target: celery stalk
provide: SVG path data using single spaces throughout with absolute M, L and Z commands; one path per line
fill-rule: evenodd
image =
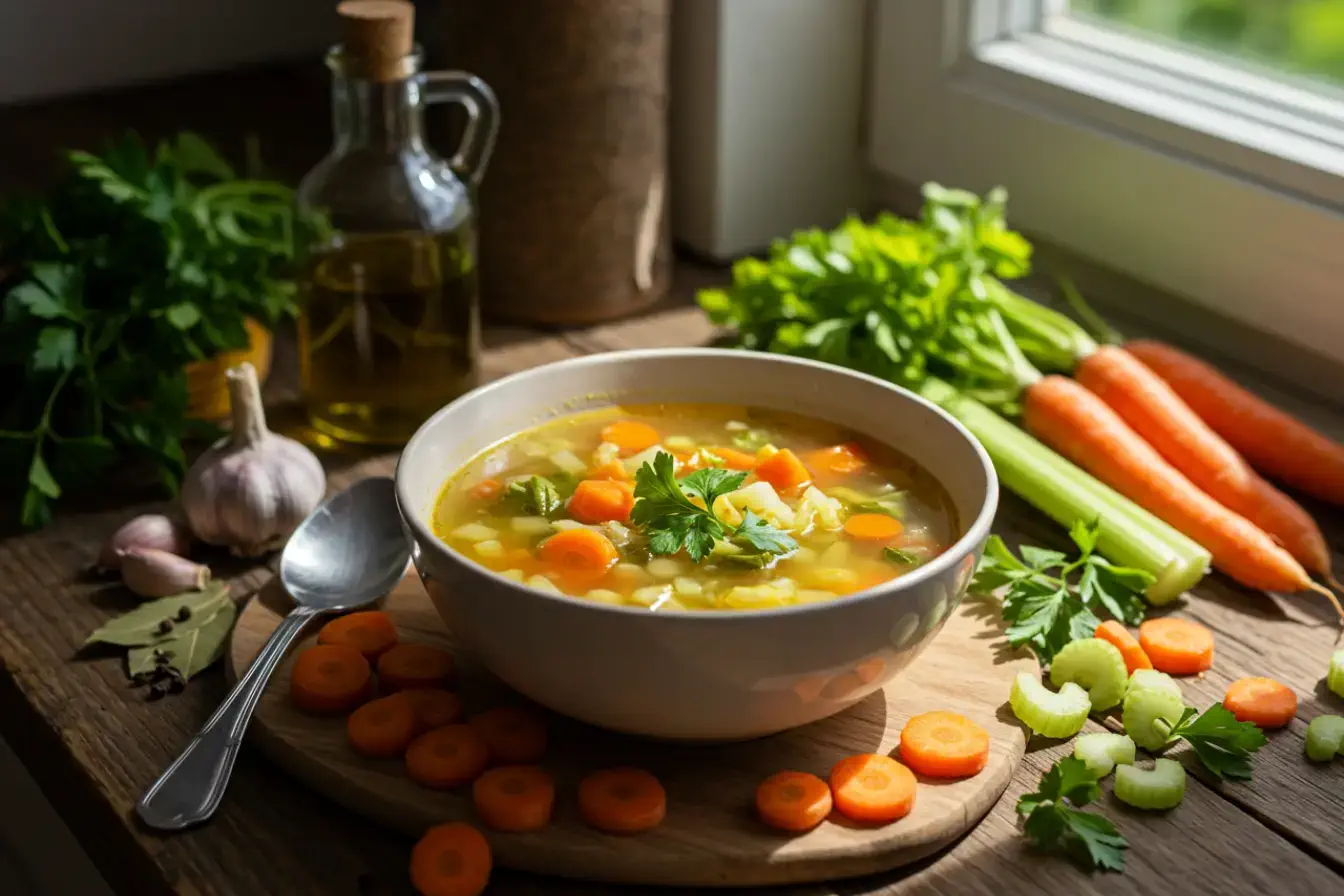
M 1003 485 L 1066 528 L 1079 520 L 1100 519 L 1099 552 L 1115 563 L 1148 571 L 1157 580 L 1145 595 L 1152 604 L 1164 604 L 1195 585 L 1207 571 L 1211 558 L 1209 552 L 1145 510 L 1126 499 L 985 406 L 964 396 L 946 382 L 930 378 L 920 387 L 920 393 L 949 412 L 972 432 L 987 450 Z

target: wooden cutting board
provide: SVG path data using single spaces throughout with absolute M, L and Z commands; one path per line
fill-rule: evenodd
M 1009 649 L 995 623 L 997 610 L 969 598 L 957 609 L 926 651 L 892 683 L 840 715 L 769 738 L 727 745 L 682 745 L 639 740 L 552 716 L 549 754 L 543 763 L 556 775 L 558 796 L 553 823 L 544 831 L 531 834 L 488 834 L 499 866 L 604 882 L 693 886 L 748 886 L 835 879 L 886 870 L 914 861 L 951 843 L 977 823 L 1003 793 L 1025 749 L 1026 737 L 1005 704 L 1014 674 L 1037 669 L 1034 659 Z M 761 825 L 751 811 L 754 789 L 768 774 L 787 769 L 809 771 L 824 777 L 834 761 L 856 752 L 894 753 L 902 726 L 911 715 L 939 708 L 960 712 L 987 728 L 992 743 L 989 764 L 977 777 L 959 781 L 921 781 L 913 812 L 895 825 L 861 828 L 835 816 L 804 836 L 782 836 Z M 304 716 L 287 701 L 292 654 L 283 661 L 258 707 L 248 736 L 290 772 L 349 809 L 414 836 L 442 821 L 474 818 L 468 792 L 427 790 L 405 778 L 400 760 L 373 760 L 356 755 L 346 744 L 344 720 Z M 606 836 L 584 826 L 573 803 L 576 783 L 586 771 L 615 765 L 639 765 L 657 774 L 668 792 L 667 821 L 655 831 L 631 837 Z M 406 640 L 440 645 L 458 654 L 458 690 L 469 711 L 521 700 L 458 649 L 414 576 L 404 580 L 384 602 Z M 236 681 L 288 610 L 288 600 L 273 582 L 252 599 L 239 618 L 230 647 L 227 671 Z M 315 626 L 295 649 L 306 647 L 315 639 Z

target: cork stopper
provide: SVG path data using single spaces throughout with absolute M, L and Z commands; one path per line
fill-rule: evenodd
M 346 62 L 362 76 L 375 81 L 399 80 L 410 74 L 407 59 L 414 50 L 414 6 L 404 0 L 345 0 L 336 6 L 343 23 L 343 55 Z

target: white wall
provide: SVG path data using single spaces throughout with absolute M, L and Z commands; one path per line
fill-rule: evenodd
M 104 89 L 130 83 L 266 61 L 314 57 L 339 37 L 334 0 L 0 0 L 0 104 Z

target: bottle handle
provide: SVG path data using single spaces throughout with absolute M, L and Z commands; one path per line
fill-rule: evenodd
M 474 186 L 479 186 L 495 145 L 500 119 L 498 102 L 492 90 L 484 81 L 469 73 L 458 71 L 425 72 L 420 75 L 426 103 L 457 102 L 465 107 L 468 119 L 459 147 L 449 164 Z

